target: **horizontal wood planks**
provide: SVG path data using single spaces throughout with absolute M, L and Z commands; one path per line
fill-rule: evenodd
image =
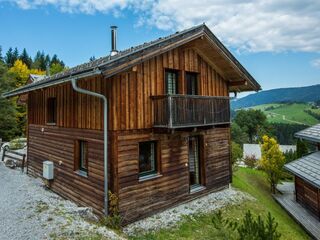
M 113 140 L 117 142 L 118 149 L 117 153 L 118 167 L 119 208 L 122 215 L 129 222 L 140 218 L 181 201 L 196 197 L 198 194 L 189 194 L 188 149 L 188 136 L 193 135 L 199 135 L 203 136 L 204 146 L 203 160 L 205 165 L 205 181 L 206 191 L 210 191 L 226 186 L 230 183 L 231 175 L 229 164 L 230 159 L 229 140 L 229 128 L 216 128 L 194 132 L 177 132 L 173 134 L 157 134 L 146 130 L 138 132 L 119 132 L 118 137 Z M 158 151 L 160 151 L 160 166 L 159 177 L 149 180 L 139 181 L 139 171 L 138 167 L 139 151 L 139 142 L 151 140 L 157 141 Z
M 104 183 L 103 154 L 103 135 L 102 131 L 79 129 L 58 128 L 53 126 L 29 125 L 28 166 L 30 174 L 36 176 L 42 176 L 43 161 L 49 160 L 54 162 L 54 179 L 51 186 L 52 190 L 69 199 L 81 205 L 89 206 L 93 207 L 96 211 L 101 213 L 103 210 Z M 74 168 L 74 146 L 77 139 L 88 141 L 88 176 L 84 177 L 77 174 Z M 111 177 L 109 173 L 110 180 Z
M 302 179 L 296 176 L 295 175 L 295 180 L 296 198 L 297 202 L 298 202 L 308 209 L 320 219 L 320 189 L 317 188 L 311 185 Z

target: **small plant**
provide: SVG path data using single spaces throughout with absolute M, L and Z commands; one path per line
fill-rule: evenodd
M 257 165 L 258 160 L 257 159 L 255 155 L 250 155 L 252 156 L 247 156 L 244 158 L 244 162 L 247 167 L 251 168 L 255 168 Z
M 26 139 L 24 138 L 19 138 L 12 140 L 9 144 L 9 146 L 11 150 L 15 150 L 24 148 L 24 147 L 26 143 Z
M 212 221 L 214 228 L 218 230 L 220 235 L 221 239 L 225 239 L 232 240 L 230 239 L 248 240 L 276 240 L 280 239 L 281 235 L 277 230 L 278 224 L 269 212 L 266 221 L 262 219 L 260 215 L 255 218 L 248 210 L 242 220 L 238 221 L 229 221 L 228 219 L 224 219 L 220 210 L 213 216 Z
M 118 196 L 110 191 L 108 192 L 109 200 L 109 216 L 106 217 L 102 219 L 102 224 L 107 226 L 113 229 L 121 229 L 122 219 L 119 213 L 119 209 L 118 206 L 119 200 Z

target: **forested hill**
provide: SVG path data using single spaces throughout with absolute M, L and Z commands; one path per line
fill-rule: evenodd
M 231 104 L 232 109 L 236 109 L 255 106 L 258 105 L 271 103 L 288 102 L 312 102 L 320 100 L 320 84 L 316 85 L 304 87 L 274 89 L 270 90 L 263 91 L 249 95 L 245 97 L 232 101 Z

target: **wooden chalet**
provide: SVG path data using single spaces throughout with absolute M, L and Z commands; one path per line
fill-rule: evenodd
M 318 151 L 314 152 L 294 161 L 289 163 L 285 165 L 285 169 L 292 173 L 295 177 L 295 193 L 296 201 L 306 208 L 312 213 L 320 220 L 320 124 L 314 126 L 301 131 L 295 134 L 296 137 L 309 141 L 317 146 Z
M 119 199 L 119 210 L 126 222 L 130 222 L 171 206 L 229 186 L 231 179 L 230 146 L 230 92 L 260 90 L 260 86 L 246 70 L 212 33 L 207 26 L 203 24 L 142 45 L 118 52 L 115 47 L 116 28 L 112 29 L 113 39 L 111 55 L 75 67 L 32 83 L 5 94 L 6 97 L 21 95 L 27 95 L 28 113 L 28 172 L 35 176 L 43 176 L 43 161 L 52 161 L 54 168 L 54 176 L 50 183 L 51 189 L 66 198 L 72 200 L 80 205 L 92 207 L 96 213 L 108 214 L 108 191 L 115 193 Z

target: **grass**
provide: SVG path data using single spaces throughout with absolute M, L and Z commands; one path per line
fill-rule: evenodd
M 305 110 L 311 110 L 315 112 L 316 112 L 320 111 L 319 109 L 311 109 L 310 105 L 306 103 L 285 103 L 281 104 L 275 103 L 271 103 L 273 104 L 267 104 L 259 105 L 252 108 L 255 109 L 259 109 L 263 111 L 267 116 L 269 122 L 280 123 L 293 123 L 309 125 L 313 125 L 319 123 L 319 120 L 318 120 L 304 111 Z
M 229 206 L 222 210 L 224 216 L 229 219 L 235 221 L 241 219 L 249 209 L 255 216 L 259 214 L 265 217 L 269 211 L 278 223 L 278 230 L 282 235 L 282 239 L 294 240 L 310 239 L 304 231 L 273 199 L 270 193 L 268 185 L 263 172 L 256 170 L 243 168 L 239 168 L 234 175 L 233 182 L 233 186 L 238 189 L 248 193 L 255 197 L 258 201 L 245 201 L 239 205 Z M 146 239 L 151 240 L 155 239 L 159 240 L 176 239 L 195 239 L 199 240 L 204 239 L 224 239 L 221 232 L 213 227 L 212 220 L 214 213 L 198 215 L 187 217 L 176 227 L 155 232 L 150 232 L 146 234 L 139 234 L 130 238 L 135 240 Z

